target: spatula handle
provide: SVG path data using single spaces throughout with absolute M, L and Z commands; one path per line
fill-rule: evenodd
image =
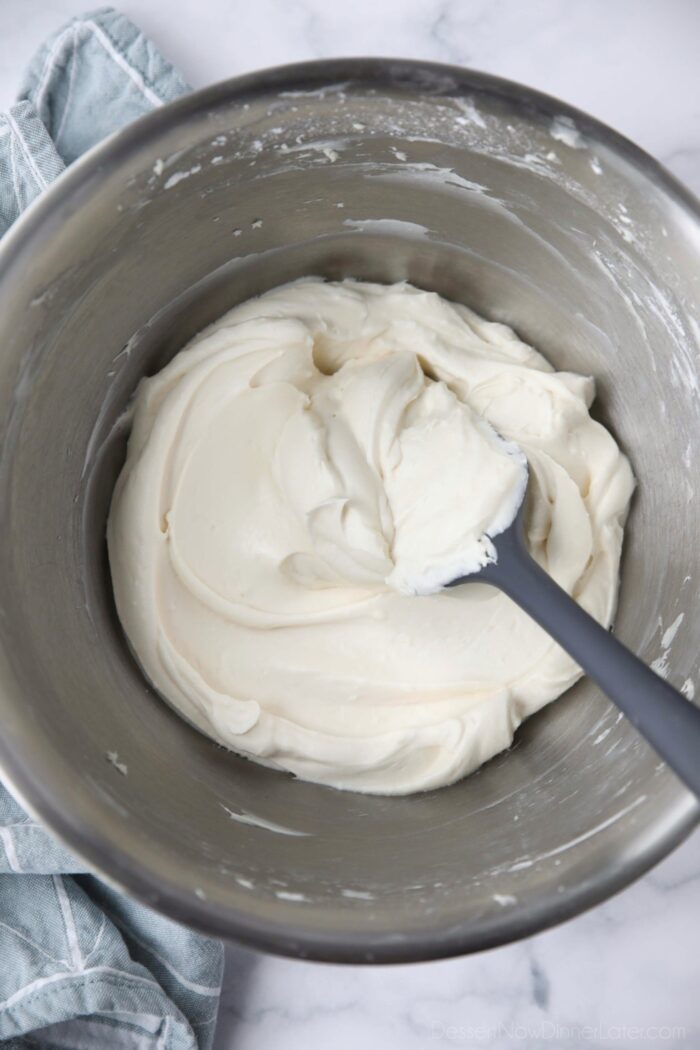
M 690 789 L 700 798 L 700 709 L 649 668 L 573 600 L 529 555 L 515 528 L 497 538 L 498 561 L 480 571 L 479 580 L 495 584 L 517 603 L 565 649 L 618 707 Z

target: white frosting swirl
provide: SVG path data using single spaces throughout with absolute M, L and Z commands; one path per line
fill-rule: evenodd
M 533 554 L 554 578 L 602 623 L 609 624 L 615 604 L 623 523 L 633 486 L 630 468 L 610 434 L 587 413 L 594 394 L 592 379 L 557 372 L 509 329 L 405 284 L 391 286 L 310 279 L 283 286 L 236 308 L 196 338 L 138 392 L 127 460 L 113 497 L 107 533 L 116 604 L 128 638 L 148 677 L 166 699 L 206 734 L 241 753 L 310 780 L 367 792 L 404 793 L 451 783 L 509 745 L 519 722 L 570 686 L 581 673 L 571 660 L 506 597 L 480 582 L 417 598 L 493 556 L 489 539 L 509 524 L 521 500 L 526 473 L 518 447 L 526 453 L 530 471 L 529 543 Z

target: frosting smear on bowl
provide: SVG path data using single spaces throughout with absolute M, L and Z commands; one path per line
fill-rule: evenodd
M 588 414 L 594 391 L 592 379 L 556 371 L 508 328 L 404 283 L 392 286 L 307 279 L 281 287 L 237 307 L 198 336 L 159 373 L 138 388 L 126 463 L 115 489 L 108 525 L 108 545 L 117 610 L 132 647 L 151 683 L 176 709 L 209 736 L 242 754 L 309 780 L 365 792 L 404 793 L 450 784 L 508 746 L 520 721 L 567 689 L 581 674 L 574 662 L 507 597 L 479 581 L 444 592 L 441 585 L 493 559 L 492 537 L 512 524 L 530 475 L 527 533 L 530 550 L 547 571 L 599 621 L 609 625 L 615 606 L 623 525 L 633 487 L 631 468 L 609 433 Z

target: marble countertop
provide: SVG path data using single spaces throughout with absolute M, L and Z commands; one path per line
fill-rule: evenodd
M 490 1048 L 656 1047 L 693 1048 L 700 1046 L 700 954 L 696 948 L 700 910 L 700 835 L 695 835 L 647 876 L 602 906 L 560 927 L 517 944 L 458 960 L 387 968 L 331 966 L 278 959 L 230 947 L 215 1050 L 311 1050 L 332 1045 L 333 1050 L 407 1050 L 454 1046 Z M 694 0 L 589 0 L 585 3 L 556 0 L 286 0 L 124 0 L 116 5 L 138 23 L 195 86 L 261 67 L 309 58 L 356 54 L 391 54 L 467 65 L 527 83 L 582 108 L 618 129 L 657 157 L 696 193 L 700 192 L 700 110 L 696 47 L 700 38 L 700 5 Z M 11 103 L 25 63 L 43 39 L 69 17 L 90 7 L 88 0 L 1 0 L 0 67 L 0 109 Z

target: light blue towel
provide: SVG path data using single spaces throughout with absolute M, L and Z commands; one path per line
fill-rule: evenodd
M 51 838 L 0 786 L 0 1038 L 13 1048 L 84 1050 L 190 1050 L 212 1046 L 223 967 L 223 946 L 159 916 L 106 886 Z M 31 63 L 18 103 L 0 117 L 0 233 L 4 232 L 24 208 L 75 158 L 106 135 L 187 90 L 187 85 L 135 26 L 110 8 L 74 19 L 45 44 Z

